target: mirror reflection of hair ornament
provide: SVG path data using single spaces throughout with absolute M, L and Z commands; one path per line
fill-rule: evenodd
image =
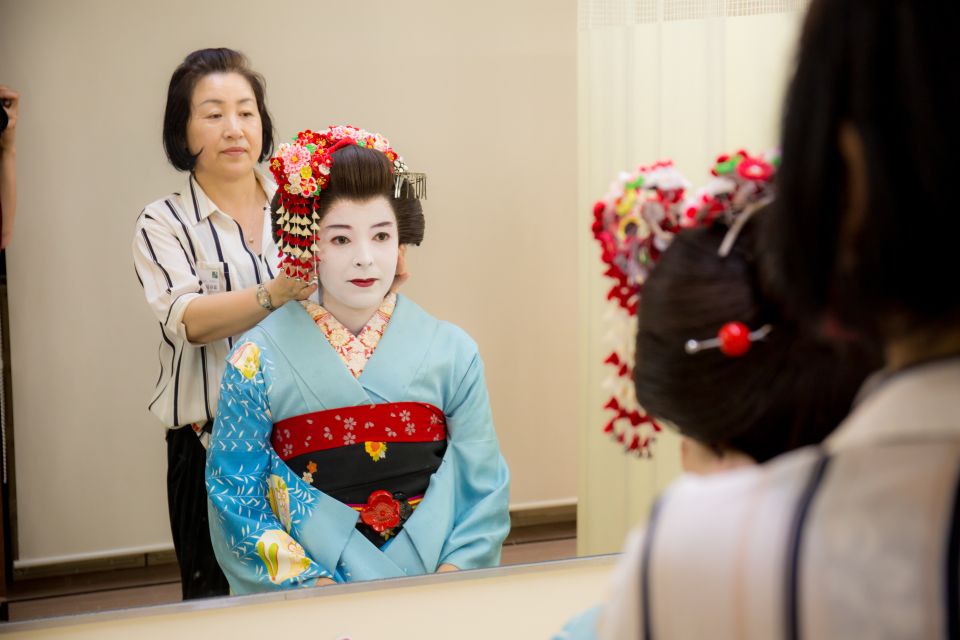
M 637 404 L 632 380 L 638 305 L 645 280 L 674 236 L 682 229 L 709 225 L 719 221 L 731 226 L 731 247 L 743 223 L 736 224 L 742 214 L 750 214 L 773 197 L 773 181 L 779 161 L 778 152 L 754 156 L 741 149 L 733 154 L 718 156 L 710 170 L 711 177 L 703 187 L 691 194 L 689 183 L 670 160 L 619 173 L 604 197 L 594 204 L 592 231 L 601 248 L 601 260 L 608 266 L 603 275 L 615 281 L 605 296 L 613 306 L 604 319 L 609 329 L 604 337 L 613 349 L 604 361 L 610 368 L 603 387 L 612 394 L 603 408 L 613 413 L 603 430 L 630 451 L 642 456 L 651 456 L 651 446 L 662 427 Z
M 344 147 L 353 145 L 378 151 L 384 154 L 391 163 L 391 170 L 394 175 L 394 198 L 405 197 L 426 198 L 426 174 L 409 172 L 402 158 L 392 149 L 388 140 L 378 133 L 372 133 L 349 125 L 337 125 L 316 133 L 310 129 L 299 132 L 290 143 L 282 143 L 268 165 L 277 183 L 279 198 L 277 241 L 281 259 L 281 267 L 288 276 L 309 280 L 312 275 L 314 256 L 318 249 L 314 241 L 319 230 L 319 217 L 316 211 L 317 199 L 329 183 L 334 153 Z

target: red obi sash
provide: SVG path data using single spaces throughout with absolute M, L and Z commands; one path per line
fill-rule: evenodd
M 444 413 L 437 407 L 428 403 L 412 402 L 398 402 L 372 405 L 363 405 L 326 410 L 287 418 L 274 424 L 271 440 L 274 449 L 282 460 L 287 461 L 298 456 L 317 451 L 370 442 L 438 442 L 446 439 L 446 423 Z

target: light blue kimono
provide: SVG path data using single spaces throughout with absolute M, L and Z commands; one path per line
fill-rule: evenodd
M 464 569 L 498 565 L 502 543 L 509 530 L 508 498 L 509 474 L 494 431 L 482 363 L 475 343 L 458 327 L 435 319 L 406 297 L 400 296 L 381 340 L 359 378 L 354 378 L 305 309 L 294 301 L 277 310 L 239 340 L 228 360 L 208 454 L 207 471 L 211 535 L 214 551 L 236 595 L 316 584 L 317 578 L 332 577 L 337 583 L 431 573 L 445 562 Z M 273 423 L 293 416 L 342 407 L 404 401 L 424 402 L 437 406 L 446 414 L 448 447 L 422 501 L 395 537 L 379 550 L 356 529 L 357 511 L 313 487 L 295 475 L 273 450 L 270 439 Z

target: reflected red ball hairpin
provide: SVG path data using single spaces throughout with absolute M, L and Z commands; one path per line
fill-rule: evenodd
M 733 321 L 723 325 L 715 338 L 700 340 L 691 339 L 686 342 L 684 347 L 687 354 L 695 354 L 706 349 L 719 348 L 722 353 L 729 357 L 739 357 L 744 355 L 750 350 L 752 342 L 762 340 L 771 332 L 772 328 L 769 324 L 764 325 L 752 332 L 743 322 Z

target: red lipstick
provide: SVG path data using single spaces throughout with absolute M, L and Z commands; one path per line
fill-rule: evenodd
M 349 281 L 356 286 L 365 288 L 373 285 L 376 281 L 376 279 L 356 279 Z

